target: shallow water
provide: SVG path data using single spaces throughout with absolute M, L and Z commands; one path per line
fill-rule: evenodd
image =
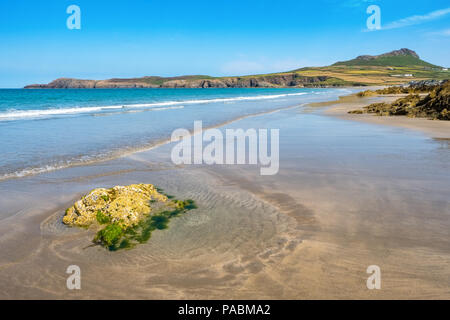
M 171 132 L 178 128 L 186 128 L 192 130 L 194 120 L 202 120 L 205 128 L 248 115 L 324 99 L 334 99 L 338 96 L 352 91 L 347 89 L 101 89 L 97 90 L 87 89 L 24 90 L 0 89 L 0 96 L 0 179 L 23 176 L 112 157 L 134 150 L 147 147 L 170 138 Z

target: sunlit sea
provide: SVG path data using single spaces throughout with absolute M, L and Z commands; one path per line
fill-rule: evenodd
M 30 175 L 119 156 L 125 153 L 150 147 L 168 140 L 173 130 L 180 128 L 192 130 L 194 121 L 202 119 L 205 128 L 250 115 L 313 102 L 334 99 L 341 95 L 349 94 L 354 89 L 273 89 L 237 88 L 235 89 L 34 89 L 0 89 L 0 180 Z

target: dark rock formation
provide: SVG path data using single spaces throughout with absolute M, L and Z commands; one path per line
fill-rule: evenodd
M 349 113 L 357 114 L 364 113 L 374 113 L 381 116 L 388 116 L 405 115 L 409 117 L 423 117 L 431 119 L 446 120 L 450 120 L 450 81 L 444 81 L 441 85 L 432 87 L 427 83 L 421 83 L 416 89 L 409 87 L 394 87 L 395 94 L 397 90 L 408 89 L 413 93 L 415 89 L 418 92 L 423 92 L 419 90 L 429 90 L 429 88 L 433 88 L 429 94 L 423 98 L 418 94 L 414 93 L 402 98 L 398 99 L 392 103 L 378 103 L 372 104 L 362 109 L 349 111 Z
M 380 89 L 374 91 L 370 90 L 363 91 L 358 93 L 357 96 L 361 97 L 372 96 L 380 94 L 405 94 L 428 93 L 434 90 L 450 80 L 422 80 L 420 81 L 410 81 L 407 85 L 401 86 L 393 86 Z
M 413 81 L 409 82 L 407 86 L 411 88 L 429 88 L 433 89 L 436 87 L 441 85 L 447 81 L 449 80 L 437 80 L 429 79 L 431 80 L 427 80 Z

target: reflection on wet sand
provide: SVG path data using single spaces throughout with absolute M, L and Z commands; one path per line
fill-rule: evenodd
M 275 176 L 260 176 L 257 166 L 194 166 L 176 167 L 169 162 L 170 145 L 106 162 L 83 167 L 75 167 L 23 179 L 0 182 L 0 201 L 0 298 L 54 298 L 75 299 L 104 298 L 138 299 L 219 298 L 275 299 L 286 298 L 449 298 L 450 222 L 448 148 L 442 148 L 442 142 L 406 130 L 347 121 L 324 116 L 316 112 L 303 113 L 291 109 L 247 119 L 226 125 L 237 128 L 280 128 L 280 173 Z M 94 231 L 66 227 L 60 222 L 66 208 L 92 188 L 149 182 L 180 198 L 194 198 L 199 208 L 172 221 L 169 229 L 154 232 L 149 242 L 130 250 L 111 252 L 91 243 Z M 382 273 L 382 290 L 368 290 L 366 286 L 366 267 L 374 264 L 379 265 Z M 81 290 L 67 290 L 66 285 L 66 267 L 77 264 L 81 270 Z

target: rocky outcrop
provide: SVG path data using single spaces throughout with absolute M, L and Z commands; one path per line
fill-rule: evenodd
M 366 113 L 373 113 L 382 116 L 391 116 L 404 115 L 410 117 L 421 117 L 440 120 L 450 120 L 450 81 L 445 81 L 440 85 L 434 87 L 428 95 L 424 97 L 414 93 L 402 98 L 398 99 L 392 103 L 378 103 L 372 104 L 362 109 L 349 111 L 349 113 L 357 114 Z M 423 83 L 416 87 L 408 87 L 413 93 L 416 89 L 419 93 L 422 90 L 429 90 L 430 86 Z M 402 87 L 394 87 L 398 89 Z
M 450 120 L 450 81 L 446 81 L 440 86 L 435 89 L 428 95 L 420 101 L 417 106 L 420 113 L 425 115 L 430 118 L 442 120 Z
M 93 240 L 95 244 L 101 245 L 112 251 L 120 249 L 131 248 L 140 243 L 145 243 L 150 237 L 153 230 L 160 229 L 165 229 L 170 219 L 196 208 L 194 201 L 189 199 L 184 201 L 177 200 L 150 184 L 135 184 L 127 186 L 117 186 L 110 189 L 101 188 L 95 189 L 75 203 L 72 207 L 68 208 L 63 218 L 63 224 L 87 228 L 93 226 L 100 229 Z
M 92 190 L 90 193 L 83 197 L 67 210 L 63 220 L 63 224 L 74 226 L 87 227 L 94 223 L 99 219 L 107 220 L 112 223 L 116 223 L 122 227 L 125 228 L 135 225 L 146 215 L 150 213 L 152 208 L 149 204 L 160 202 L 164 203 L 168 200 L 166 196 L 159 193 L 153 185 L 149 184 L 137 184 L 139 185 L 121 186 L 117 186 L 110 189 L 100 188 Z
M 423 91 L 427 90 L 430 91 L 434 89 L 439 86 L 443 85 L 444 83 L 448 81 L 449 80 L 436 80 L 431 79 L 427 80 L 411 81 L 407 84 L 407 87 L 415 89 L 420 89 Z
M 396 50 L 386 53 L 378 55 L 363 55 L 359 56 L 355 59 L 360 60 L 368 61 L 383 57 L 403 56 L 411 56 L 415 58 L 419 59 L 419 55 L 414 51 L 406 48 L 401 48 L 403 49 Z
M 422 80 L 420 81 L 410 81 L 407 85 L 401 86 L 393 86 L 380 89 L 374 91 L 370 90 L 363 91 L 358 93 L 357 96 L 362 97 L 372 96 L 380 94 L 380 95 L 387 94 L 408 94 L 427 93 L 431 92 L 435 90 L 444 84 L 448 82 L 448 80 Z
M 372 104 L 366 107 L 364 107 L 364 111 L 368 113 L 374 113 L 381 116 L 408 115 L 413 115 L 413 111 L 416 107 L 417 104 L 420 100 L 420 96 L 416 94 L 412 94 L 405 97 L 401 98 L 390 104 L 388 103 L 378 103 Z
M 377 57 L 384 57 L 401 56 L 412 56 L 416 58 L 420 58 L 418 54 L 414 51 L 410 49 L 406 48 L 401 48 L 403 49 L 396 50 L 386 53 L 376 56 Z

